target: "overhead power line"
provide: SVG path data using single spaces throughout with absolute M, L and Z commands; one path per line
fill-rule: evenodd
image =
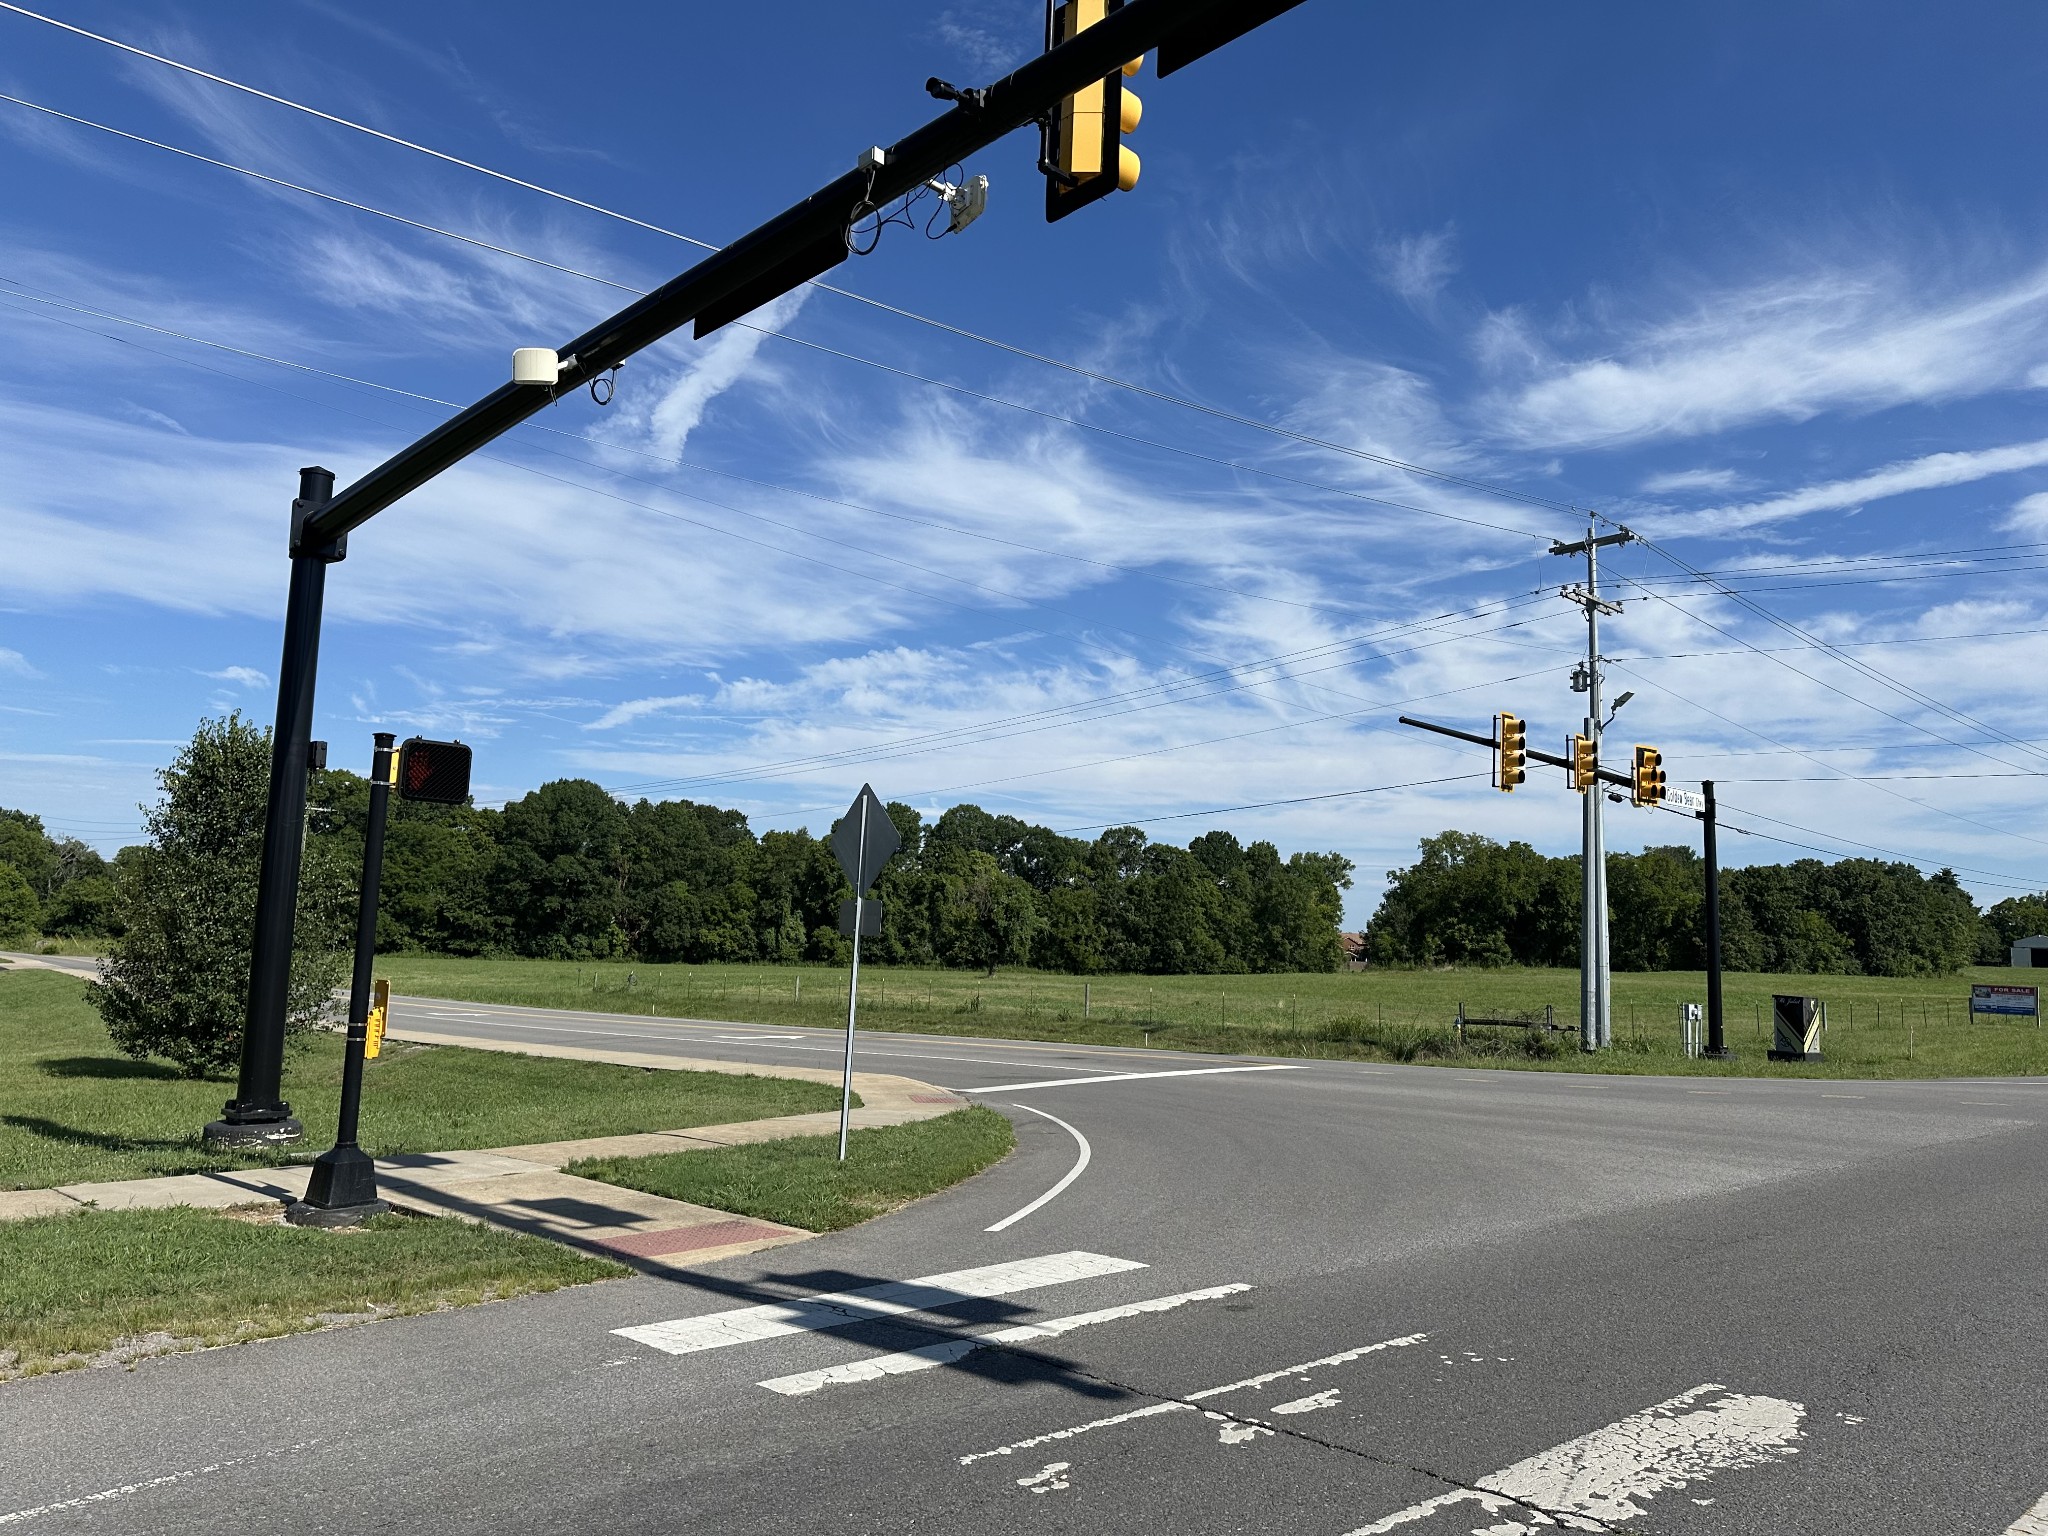
M 1317 449 L 1522 504 L 1577 514 L 1570 503 L 1344 444 L 1194 400 L 1044 354 L 832 284 L 814 280 L 807 286 L 1008 354 L 1143 397 Z M 198 67 L 56 19 L 7 0 L 0 0 L 0 8 L 150 61 L 505 183 L 708 251 L 721 248 L 715 244 L 463 158 Z M 246 169 L 187 151 L 172 150 L 233 170 Z M 167 150 L 173 147 L 114 129 L 105 130 Z M 265 176 L 271 183 L 307 193 L 312 190 Z M 70 120 L 99 129 L 103 125 L 73 116 Z M 9 97 L 23 105 L 49 112 L 39 104 Z M 362 211 L 383 212 L 352 203 Z
M 1212 677 L 1235 676 L 1238 680 L 1228 687 L 1211 689 L 1209 693 L 1196 697 L 1212 697 L 1220 693 L 1275 687 L 1285 683 L 1296 683 L 1341 697 L 1357 700 L 1360 696 L 1321 683 L 1307 682 L 1309 676 L 1353 664 L 1356 659 L 1346 653 L 1369 646 L 1378 650 L 1378 659 L 1385 659 L 1438 645 L 1483 638 L 1536 620 L 1523 620 L 1470 634 L 1454 635 L 1427 645 L 1407 647 L 1401 650 L 1389 651 L 1384 648 L 1384 641 L 1410 634 L 1425 633 L 1452 623 L 1472 621 L 1527 607 L 1542 598 L 1543 594 L 1538 593 L 1491 607 L 1491 611 L 1469 612 L 1455 611 L 1426 619 L 1409 621 L 1356 636 L 1348 637 L 1284 656 L 1232 664 L 1220 668 Z M 674 512 L 624 495 L 548 473 L 488 451 L 483 457 L 590 494 L 599 495 L 671 520 L 697 527 L 764 548 L 787 557 L 835 570 L 841 569 L 830 562 L 808 556 L 707 523 Z M 258 360 L 272 362 L 303 371 L 335 378 L 350 383 L 374 389 L 386 390 L 428 403 L 440 403 L 428 397 L 340 374 L 306 365 L 273 358 L 267 355 L 225 345 L 160 327 L 114 315 L 108 312 L 45 297 L 34 301 L 53 304 L 60 308 L 71 309 L 94 316 L 134 325 L 142 329 L 211 347 L 217 347 L 224 351 Z M 964 580 L 878 552 L 852 545 L 787 524 L 685 492 L 674 492 L 714 507 L 758 520 L 804 537 L 813 537 L 918 571 L 948 579 Z M 1076 718 L 1033 727 L 1032 731 L 1012 732 L 1007 734 L 1029 734 L 1036 730 L 1056 728 L 1063 724 L 1084 723 L 1088 720 L 1108 717 L 1099 713 L 1080 718 L 1079 712 L 1094 709 L 1104 701 L 1097 699 L 1078 703 L 1067 707 L 1068 711 L 1076 714 Z M 920 598 L 969 611 L 962 605 L 930 593 L 884 581 L 877 581 L 879 585 L 890 587 Z M 972 582 L 968 583 L 1027 606 L 1046 606 L 1030 599 Z M 619 793 L 635 789 L 648 789 L 689 787 L 685 780 L 673 783 L 653 782 L 645 785 L 621 786 Z M 1323 667 L 1303 668 L 1299 662 L 1338 654 L 1342 658 Z M 1279 675 L 1269 678 L 1243 678 L 1242 673 L 1277 670 Z M 820 765 L 770 765 L 785 772 L 803 772 L 807 766 L 828 766 Z M 1157 688 L 1185 688 L 1191 680 L 1183 679 L 1169 684 L 1153 685 Z M 991 725 L 1011 723 L 1006 721 L 984 722 L 981 726 L 957 728 L 962 731 L 984 729 Z M 923 750 L 941 750 L 944 744 L 923 748 Z M 1185 702 L 1181 699 L 1170 699 L 1162 702 Z M 1088 622 L 1083 616 L 1067 615 Z M 189 364 L 191 359 L 174 359 Z M 331 402 L 310 402 L 329 405 L 332 409 Z M 1198 658 L 1210 663 L 1212 658 Z M 1109 696 L 1112 702 L 1119 696 Z M 573 460 L 579 464 L 587 461 Z M 565 433 L 560 435 L 579 436 Z
M 1471 773 L 1342 791 L 1245 804 L 1197 811 L 1176 813 L 1061 829 L 1057 835 L 1072 835 L 1079 832 L 1103 830 L 1112 827 L 1149 825 L 1164 821 L 1192 819 L 1233 814 L 1240 812 L 1362 796 L 1393 791 L 1461 782 L 1489 777 L 1487 773 Z
M 1833 657 L 1844 666 L 1911 701 L 2047 763 L 2048 753 L 1928 694 L 1851 655 L 1838 646 L 1785 619 L 1743 593 L 1737 592 L 1655 542 L 1637 535 L 1637 542 L 1702 582 L 1707 583 L 1774 626 Z M 1916 729 L 1928 729 L 1893 715 Z M 1748 643 L 1741 637 L 1730 635 L 1740 643 Z M 1873 709 L 1880 707 L 1858 699 Z

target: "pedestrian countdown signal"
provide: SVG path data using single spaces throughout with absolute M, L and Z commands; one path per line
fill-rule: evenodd
M 472 748 L 459 742 L 443 742 L 414 737 L 400 744 L 396 788 L 401 799 L 435 804 L 458 805 L 467 803 L 470 792 Z

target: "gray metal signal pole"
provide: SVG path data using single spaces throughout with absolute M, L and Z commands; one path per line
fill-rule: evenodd
M 849 229 L 1016 130 L 1042 122 L 1065 100 L 1156 49 L 1160 75 L 1171 74 L 1300 4 L 1303 0 L 1125 0 L 1101 20 L 985 88 L 960 89 L 933 78 L 925 88 L 952 108 L 893 144 L 861 153 L 855 167 L 558 349 L 559 373 L 554 384 L 507 382 L 336 494 L 329 470 L 304 469 L 293 512 L 290 583 L 238 1095 L 206 1129 L 208 1139 L 232 1143 L 296 1142 L 303 1131 L 280 1096 L 285 1014 L 303 831 L 305 787 L 326 566 L 345 557 L 346 534 L 506 432 L 688 323 L 701 338 L 849 259 Z
M 1581 1046 L 1589 1051 L 1611 1047 L 1611 992 L 1609 978 L 1609 933 L 1604 842 L 1604 791 L 1597 780 L 1584 794 L 1582 837 Z M 1589 697 L 1583 733 L 1593 741 L 1597 761 L 1603 729 L 1598 617 L 1603 613 L 1619 614 L 1620 604 L 1599 597 L 1597 551 L 1601 546 L 1625 544 L 1635 536 L 1627 530 L 1598 538 L 1589 526 L 1585 540 L 1571 544 L 1553 543 L 1550 553 L 1557 555 L 1585 554 L 1587 571 L 1584 588 L 1561 588 L 1561 595 L 1583 608 L 1587 623 L 1587 659 L 1573 677 L 1573 688 Z

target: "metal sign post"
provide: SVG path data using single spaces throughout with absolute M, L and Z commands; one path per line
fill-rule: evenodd
M 866 890 L 901 845 L 901 838 L 883 805 L 866 783 L 845 815 L 833 828 L 830 841 L 836 858 L 855 890 L 851 901 L 841 905 L 841 927 L 853 940 L 844 1061 L 838 1156 L 844 1162 L 847 1153 L 861 939 L 864 934 L 880 934 L 881 903 L 865 896 Z

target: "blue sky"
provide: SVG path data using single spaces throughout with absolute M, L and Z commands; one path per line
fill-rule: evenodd
M 1597 512 L 1654 540 L 1616 555 L 1610 691 L 1635 690 L 1616 737 L 1661 744 L 1675 785 L 1715 777 L 1734 823 L 1822 848 L 1953 864 L 1984 901 L 2046 885 L 2043 553 L 2048 553 L 2048 208 L 2036 169 L 2048 12 L 2006 5 L 1387 6 L 1316 0 L 1167 82 L 1143 76 L 1142 184 L 1048 228 L 1030 140 L 1017 135 L 965 167 L 992 180 L 990 212 L 957 238 L 899 229 L 827 281 L 935 320 L 1290 431 L 1508 491 L 1432 479 L 1132 393 L 831 293 L 807 290 L 704 342 L 672 340 L 625 367 L 609 408 L 578 395 L 357 533 L 331 580 L 316 733 L 359 768 L 376 728 L 473 741 L 486 802 L 562 775 L 744 807 L 757 828 L 826 824 L 863 780 L 932 812 L 964 798 L 1068 830 L 1132 820 L 1178 842 L 1213 824 L 1357 860 L 1356 922 L 1421 836 L 1451 825 L 1573 850 L 1579 802 L 1547 771 L 1510 799 L 1471 779 L 1339 799 L 1340 792 L 1483 772 L 1484 757 L 1396 726 L 1403 709 L 1477 728 L 1506 707 L 1553 747 L 1574 724 L 1579 617 L 1554 591 L 1576 571 L 1544 551 Z M 561 343 L 622 302 L 619 290 L 0 102 L 8 194 L 0 205 L 0 464 L 0 798 L 108 849 L 131 837 L 154 770 L 208 712 L 271 718 L 295 470 L 321 462 L 346 482 L 506 376 L 512 347 Z M 46 1 L 49 14 L 701 241 L 728 240 L 933 114 L 925 76 L 984 83 L 1033 53 L 1042 19 L 1030 0 L 713 7 Z M 0 12 L 0 92 L 638 289 L 691 262 L 690 245 Z M 1610 847 L 1695 838 L 1684 821 L 1613 807 Z M 1730 836 L 1730 862 L 1797 857 L 1801 848 Z

